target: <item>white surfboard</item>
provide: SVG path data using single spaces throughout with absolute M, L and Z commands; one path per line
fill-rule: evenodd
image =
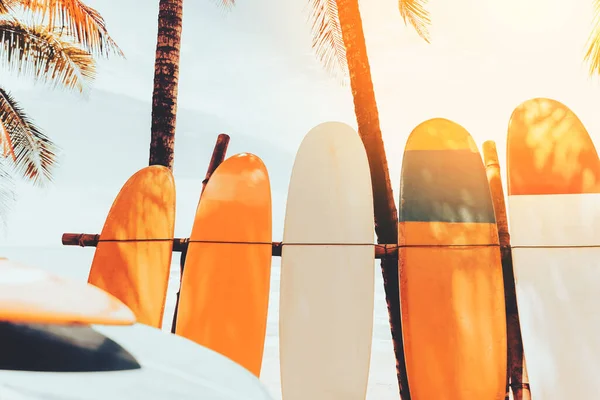
M 600 164 L 596 150 L 581 121 L 564 104 L 548 99 L 532 99 L 520 105 L 512 114 L 508 132 L 507 155 L 509 217 L 518 307 L 532 398 L 536 400 L 600 400 L 600 247 Z
M 272 399 L 258 379 L 248 371 L 226 357 L 184 338 L 141 324 L 126 327 L 97 326 L 20 325 L 0 322 L 0 354 L 0 398 L 36 400 L 136 400 L 140 399 L 155 400 L 175 399 L 182 400 L 204 399 L 209 400 L 268 400 Z
M 373 203 L 370 174 L 366 153 L 360 137 L 351 127 L 339 122 L 328 122 L 317 126 L 306 135 L 298 151 L 292 173 L 287 202 L 282 251 L 280 290 L 280 359 L 282 394 L 284 400 L 364 400 L 367 388 L 373 325 L 374 283 L 374 249 L 372 245 L 374 238 Z

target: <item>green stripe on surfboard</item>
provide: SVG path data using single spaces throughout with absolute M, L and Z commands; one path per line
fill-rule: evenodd
M 402 169 L 402 196 L 399 213 L 399 222 L 451 222 L 474 223 L 495 223 L 495 217 L 485 171 L 481 157 L 468 132 L 459 125 L 447 120 L 433 119 L 423 123 L 413 130 L 407 142 Z M 428 125 L 436 125 L 444 128 L 433 135 Z M 461 142 L 466 143 L 469 147 L 460 145 Z M 425 139 L 419 135 L 427 136 Z

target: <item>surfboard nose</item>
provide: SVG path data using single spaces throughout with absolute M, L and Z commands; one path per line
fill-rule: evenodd
M 331 151 L 341 147 L 356 146 L 354 140 L 357 135 L 356 131 L 346 123 L 335 121 L 330 121 L 319 124 L 312 128 L 304 137 L 298 150 L 298 154 L 299 154 L 309 151 L 313 152 L 322 149 L 321 151 Z M 323 137 L 327 137 L 327 141 L 323 143 Z
M 583 124 L 573 111 L 561 102 L 546 98 L 534 98 L 521 103 L 513 112 L 509 122 L 507 142 L 508 195 L 570 194 L 575 193 L 600 193 L 600 164 L 595 147 Z
M 468 131 L 460 125 L 454 122 L 444 118 L 434 118 L 423 122 L 413 129 L 407 141 L 405 151 L 422 150 L 470 150 L 473 152 L 479 152 L 476 145 Z

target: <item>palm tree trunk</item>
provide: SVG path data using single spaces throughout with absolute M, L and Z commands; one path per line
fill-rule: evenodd
M 345 47 L 359 133 L 365 147 L 370 167 L 374 199 L 375 229 L 379 243 L 398 243 L 398 219 L 389 174 L 372 80 L 359 7 L 358 0 L 337 0 L 338 13 Z M 394 347 L 400 395 L 403 400 L 410 399 L 404 356 L 400 312 L 398 270 L 398 262 L 393 260 L 382 260 L 381 265 L 392 337 Z
M 174 142 L 176 121 L 180 52 L 182 25 L 183 0 L 159 0 L 159 6 L 158 25 L 153 96 L 150 154 L 149 165 L 163 165 L 172 169 L 173 165 Z

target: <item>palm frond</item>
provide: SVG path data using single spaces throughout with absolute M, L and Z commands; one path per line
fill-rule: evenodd
M 5 162 L 1 157 L 0 159 L 0 224 L 6 229 L 7 219 L 8 213 L 15 199 L 14 192 L 14 182 L 10 173 L 9 172 Z
M 12 96 L 0 87 L 0 122 L 10 137 L 13 152 L 11 158 L 4 159 L 12 161 L 15 171 L 41 187 L 46 183 L 52 181 L 52 169 L 56 164 L 56 155 L 58 148 L 32 121 Z
M 98 55 L 107 56 L 114 53 L 120 56 L 124 56 L 122 51 L 108 33 L 104 19 L 98 11 L 93 8 L 86 5 L 81 0 L 17 0 L 21 6 L 32 11 L 34 14 L 41 15 L 48 27 L 53 28 L 65 29 L 79 43 L 87 50 L 93 54 Z
M 2 150 L 2 156 L 5 158 L 11 156 L 13 160 L 16 158 L 13 147 L 12 140 L 8 132 L 0 122 L 0 147 Z
M 428 43 L 430 43 L 430 37 L 429 28 L 431 21 L 429 13 L 425 8 L 426 0 L 399 0 L 399 7 L 400 13 L 406 25 L 411 24 L 420 37 L 422 38 Z
M 19 0 L 0 0 L 0 14 L 6 14 L 10 13 L 19 2 Z
M 584 59 L 589 65 L 589 75 L 600 74 L 600 0 L 594 0 L 593 4 L 594 6 L 594 13 L 592 31 L 589 37 L 587 45 L 587 51 Z
M 31 75 L 36 79 L 44 79 L 50 84 L 63 86 L 70 89 L 76 89 L 83 93 L 95 76 L 95 61 L 92 55 L 68 40 L 68 38 L 55 32 L 50 31 L 41 26 L 28 26 L 16 20 L 0 20 L 0 62 L 22 74 Z
M 214 0 L 217 4 L 219 6 L 223 8 L 224 9 L 231 9 L 234 5 L 235 7 L 236 0 Z
M 346 51 L 342 35 L 342 31 L 339 19 L 336 0 L 309 0 L 309 20 L 311 23 L 312 43 L 312 47 L 315 51 L 318 58 L 328 72 L 335 75 L 340 74 L 343 80 L 348 76 L 348 66 L 346 56 Z

